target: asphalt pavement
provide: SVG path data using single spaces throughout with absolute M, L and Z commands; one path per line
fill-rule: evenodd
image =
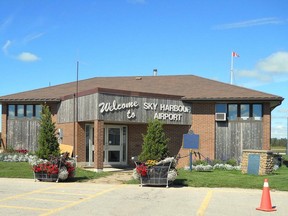
M 16 179 L 0 178 L 0 215 L 19 216 L 46 216 L 51 215 L 68 216 L 92 215 L 103 216 L 153 216 L 187 216 L 199 216 L 203 215 L 208 216 L 241 216 L 275 215 L 288 216 L 288 192 L 274 191 L 270 189 L 270 196 L 273 206 L 276 206 L 276 211 L 270 212 L 264 212 L 256 210 L 260 205 L 262 194 L 262 190 L 221 188 L 214 188 L 172 187 L 155 187 L 120 184 L 71 183 L 53 183 L 35 181 L 32 179 Z

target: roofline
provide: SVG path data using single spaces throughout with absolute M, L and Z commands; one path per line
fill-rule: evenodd
M 78 97 L 86 96 L 91 94 L 98 93 L 108 94 L 115 95 L 127 96 L 142 97 L 162 98 L 165 98 L 181 100 L 183 96 L 177 95 L 160 94 L 152 93 L 141 92 L 135 91 L 117 90 L 118 89 L 102 88 L 99 87 L 85 91 L 79 92 L 78 95 Z M 68 94 L 70 95 L 66 95 L 60 98 L 60 100 L 65 100 L 74 98 L 77 94 Z
M 21 98 L 23 99 L 19 98 L 17 99 L 0 99 L 0 105 L 3 101 L 4 103 L 11 102 L 60 102 L 61 100 L 57 98 Z

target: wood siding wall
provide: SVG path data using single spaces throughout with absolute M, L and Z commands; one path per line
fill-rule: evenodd
M 263 125 L 262 121 L 237 121 L 233 122 L 233 121 L 227 122 L 216 122 L 216 132 L 215 130 L 216 136 L 216 159 L 223 160 L 227 160 L 233 158 L 240 161 L 242 154 L 242 149 L 253 149 L 257 150 L 262 149 L 263 137 Z
M 7 124 L 7 143 L 8 147 L 12 147 L 15 149 L 25 149 L 29 151 L 30 152 L 34 152 L 38 149 L 38 144 L 37 139 L 39 131 L 39 121 L 35 119 L 8 119 Z
M 163 122 L 168 124 L 187 125 L 191 125 L 191 105 L 178 100 L 165 99 L 122 96 L 95 93 L 90 95 L 79 97 L 78 100 L 78 121 L 86 121 L 103 120 L 107 122 L 137 123 L 146 123 L 154 118 L 155 113 L 177 114 L 181 115 L 181 119 L 177 121 L 167 119 Z M 77 101 L 77 99 L 72 98 L 61 102 L 58 112 L 57 119 L 57 123 L 64 123 L 73 122 L 74 120 L 74 105 Z M 113 100 L 118 104 L 133 102 L 137 102 L 139 106 L 135 108 L 118 110 L 110 112 L 100 113 L 99 103 L 108 103 L 113 104 Z M 185 106 L 189 107 L 189 112 L 179 112 L 163 111 L 159 110 L 160 104 L 171 105 Z M 157 104 L 157 108 L 155 110 L 149 109 L 144 109 L 144 103 L 153 103 Z M 135 114 L 135 118 L 128 118 L 128 109 Z

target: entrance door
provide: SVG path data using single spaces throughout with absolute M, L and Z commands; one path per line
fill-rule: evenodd
M 94 125 L 92 124 L 87 124 L 85 125 L 86 143 L 86 162 L 88 166 L 93 166 L 94 162 Z
M 127 127 L 125 126 L 118 126 L 106 125 L 105 127 L 104 140 L 104 151 L 103 153 L 104 165 L 127 165 Z

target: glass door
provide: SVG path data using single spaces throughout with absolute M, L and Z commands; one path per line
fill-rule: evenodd
M 88 166 L 93 166 L 94 162 L 94 125 L 90 124 L 86 124 L 85 127 L 86 141 L 86 162 Z
M 126 155 L 127 147 L 127 134 L 126 136 L 127 131 L 126 126 L 112 126 L 108 125 L 110 126 L 105 126 L 104 149 L 103 155 L 104 161 L 104 165 L 126 165 L 127 163 Z

